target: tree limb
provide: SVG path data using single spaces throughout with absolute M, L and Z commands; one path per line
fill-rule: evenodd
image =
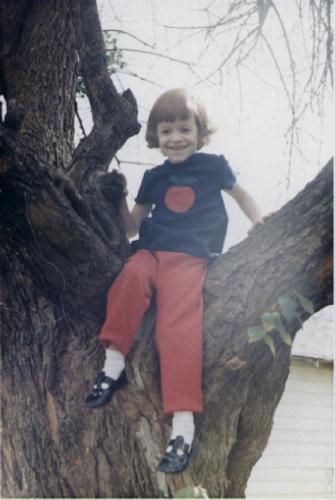
M 53 297 L 61 295 L 67 310 L 71 310 L 79 294 L 87 309 L 95 310 L 94 299 L 102 287 L 106 290 L 122 265 L 122 260 L 128 253 L 128 244 L 117 215 L 118 187 L 115 182 L 108 192 L 108 204 L 98 181 L 91 186 L 90 196 L 82 197 L 73 183 L 62 169 L 54 169 L 45 161 L 36 155 L 35 149 L 31 148 L 12 131 L 0 124 L 0 148 L 1 152 L 0 175 L 1 210 L 0 233 L 7 245 L 22 246 L 26 249 L 25 256 L 29 259 L 34 271 L 31 276 L 38 283 L 40 290 Z M 92 281 L 89 287 L 87 280 Z M 15 233 L 15 241 L 11 241 Z
M 129 137 L 138 133 L 140 126 L 137 121 L 137 107 L 135 99 L 130 90 L 125 91 L 122 95 L 118 94 L 108 73 L 105 52 L 105 48 L 95 0 L 81 0 L 73 3 L 72 15 L 76 38 L 76 43 L 80 61 L 80 69 L 85 85 L 91 108 L 94 125 L 89 135 L 81 140 L 74 153 L 69 170 L 72 178 L 81 192 L 87 184 L 90 177 L 98 172 L 106 172 L 110 162 L 116 152 Z

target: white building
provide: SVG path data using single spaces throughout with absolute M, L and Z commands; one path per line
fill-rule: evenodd
M 328 307 L 313 316 L 304 324 L 304 328 L 297 335 L 293 346 L 291 367 L 284 393 L 275 413 L 274 424 L 267 447 L 251 474 L 246 492 L 247 498 L 257 497 L 274 498 L 329 498 L 334 496 L 333 474 L 334 470 L 333 415 L 333 307 Z

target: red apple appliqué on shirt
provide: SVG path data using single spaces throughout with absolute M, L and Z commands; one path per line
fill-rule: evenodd
M 188 211 L 192 206 L 194 202 L 195 198 L 195 194 L 194 190 L 190 187 L 186 186 L 171 186 L 167 191 L 164 198 L 165 204 L 170 211 L 180 213 Z
M 194 190 L 189 186 L 195 183 L 197 179 L 195 177 L 177 176 L 172 175 L 170 178 L 175 185 L 168 188 L 165 194 L 164 201 L 167 208 L 171 211 L 177 213 L 182 213 L 188 211 L 193 206 L 194 202 L 196 196 Z

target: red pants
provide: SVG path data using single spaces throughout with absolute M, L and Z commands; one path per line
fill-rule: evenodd
M 202 294 L 207 268 L 207 260 L 182 253 L 174 252 L 140 250 L 127 260 L 123 269 L 108 292 L 107 315 L 99 337 L 105 348 L 111 343 L 126 356 L 131 348 L 133 340 L 140 326 L 142 318 L 150 303 L 153 291 L 156 290 L 157 313 L 156 318 L 156 343 L 160 358 L 162 393 L 164 412 L 186 411 L 199 412 L 203 411 L 202 398 L 202 354 L 203 332 L 203 298 Z

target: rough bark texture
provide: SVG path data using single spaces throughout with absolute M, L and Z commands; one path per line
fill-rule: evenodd
M 197 416 L 197 436 L 191 465 L 184 474 L 169 477 L 156 472 L 156 466 L 169 434 L 169 418 L 162 415 L 159 382 L 159 364 L 154 342 L 154 305 L 148 312 L 127 365 L 129 387 L 117 394 L 108 408 L 94 412 L 83 408 L 83 397 L 97 371 L 102 366 L 104 353 L 96 338 L 104 315 L 106 293 L 129 251 L 117 214 L 119 187 L 107 169 L 112 156 L 128 137 L 138 131 L 136 104 L 130 92 L 120 96 L 107 76 L 100 28 L 94 0 L 7 1 L 2 2 L 3 34 L 0 87 L 7 104 L 7 114 L 0 128 L 1 163 L 0 172 L 2 210 L 0 225 L 2 357 L 2 496 L 13 497 L 151 497 L 171 496 L 184 485 L 201 484 L 215 497 L 242 497 L 251 470 L 267 443 L 275 409 L 281 397 L 289 370 L 290 348 L 273 334 L 277 352 L 275 358 L 263 342 L 248 344 L 247 327 L 257 325 L 263 312 L 269 311 L 279 297 L 296 290 L 313 300 L 316 311 L 332 301 L 332 171 L 330 163 L 299 195 L 248 238 L 215 261 L 209 271 L 205 292 L 206 309 L 204 351 L 204 389 L 206 412 Z M 94 118 L 93 131 L 73 150 L 74 76 L 78 55 Z M 290 331 L 293 337 L 299 325 L 293 324 Z

